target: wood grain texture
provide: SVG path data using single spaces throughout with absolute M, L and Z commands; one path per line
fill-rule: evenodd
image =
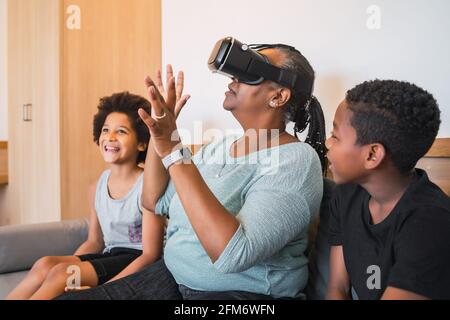
M 438 185 L 446 194 L 450 196 L 450 138 L 439 138 L 435 140 L 433 145 L 427 154 L 418 162 L 417 167 L 424 169 L 427 173 L 431 181 Z
M 62 99 L 61 120 L 61 185 L 62 219 L 68 219 L 88 216 L 89 210 L 87 199 L 88 186 L 95 181 L 106 167 L 93 140 L 92 125 L 94 115 L 100 98 L 116 92 L 127 91 L 147 97 L 143 79 L 147 74 L 154 75 L 157 69 L 161 68 L 161 7 L 160 0 L 69 0 L 64 0 L 64 9 L 69 5 L 78 5 L 81 10 L 81 30 L 69 30 L 63 25 Z
M 59 159 L 59 24 L 60 0 L 8 0 L 8 7 L 8 125 L 8 185 L 0 188 L 0 224 L 11 224 L 53 221 L 60 220 Z M 33 105 L 31 122 L 23 122 L 22 106 L 29 103 Z
M 450 157 L 450 138 L 437 138 L 431 148 L 428 152 L 425 157 L 434 157 L 432 158 L 439 157 Z

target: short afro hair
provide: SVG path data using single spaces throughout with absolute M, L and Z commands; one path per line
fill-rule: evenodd
M 94 142 L 98 145 L 103 125 L 108 115 L 114 112 L 122 113 L 127 115 L 137 136 L 138 143 L 144 143 L 148 145 L 150 134 L 146 124 L 143 122 L 138 113 L 140 107 L 150 114 L 151 108 L 149 101 L 142 97 L 128 92 L 121 92 L 105 97 L 101 98 L 98 107 L 98 112 L 95 114 L 93 124 L 93 132 Z M 147 149 L 146 151 L 139 152 L 137 159 L 138 164 L 145 161 Z
M 347 92 L 346 99 L 349 109 L 353 112 L 351 124 L 356 131 L 358 144 L 381 143 L 386 149 L 388 154 L 399 171 L 405 173 L 413 169 L 419 159 L 425 155 L 432 145 L 438 132 L 440 124 L 440 111 L 437 103 L 431 94 L 416 85 L 406 82 L 390 80 L 374 80 L 362 83 Z

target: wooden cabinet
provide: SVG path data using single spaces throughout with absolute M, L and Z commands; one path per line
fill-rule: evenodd
M 8 136 L 9 170 L 9 184 L 0 188 L 0 224 L 32 223 L 88 216 L 87 191 L 89 184 L 94 181 L 105 167 L 92 137 L 92 121 L 100 97 L 125 90 L 146 96 L 143 80 L 146 74 L 153 74 L 161 66 L 161 5 L 159 0 L 8 0 L 8 90 L 9 130 Z M 31 104 L 31 121 L 23 121 L 23 104 Z
M 8 186 L 0 186 L 0 218 L 2 224 L 29 223 L 58 220 L 60 216 L 59 179 L 59 52 L 59 7 L 56 0 L 12 0 L 7 3 L 8 10 L 7 43 L 8 75 Z M 32 104 L 27 115 L 33 121 L 24 121 L 24 105 Z

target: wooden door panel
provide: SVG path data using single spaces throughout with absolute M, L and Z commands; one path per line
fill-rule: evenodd
M 0 187 L 0 224 L 12 224 L 54 221 L 60 219 L 59 184 L 60 179 L 59 162 L 59 66 L 58 58 L 60 54 L 59 27 L 60 0 L 9 0 L 8 5 L 8 127 L 8 163 L 8 185 Z M 23 121 L 23 104 L 32 104 L 31 121 Z
M 89 213 L 87 201 L 87 192 L 89 184 L 95 181 L 106 167 L 93 140 L 92 128 L 93 116 L 96 112 L 99 98 L 117 92 L 126 90 L 146 96 L 146 92 L 143 82 L 145 75 L 154 74 L 161 64 L 161 7 L 160 0 L 132 0 L 128 1 L 118 0 L 63 0 L 64 22 L 68 16 L 65 9 L 70 5 L 78 5 L 81 15 L 81 29 L 70 30 L 63 24 L 62 100 L 61 117 L 61 188 L 62 219 L 86 217 Z

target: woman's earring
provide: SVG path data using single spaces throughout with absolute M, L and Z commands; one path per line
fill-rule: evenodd
M 273 108 L 277 107 L 276 103 L 274 101 L 270 101 L 269 105 L 271 105 L 269 106 Z

